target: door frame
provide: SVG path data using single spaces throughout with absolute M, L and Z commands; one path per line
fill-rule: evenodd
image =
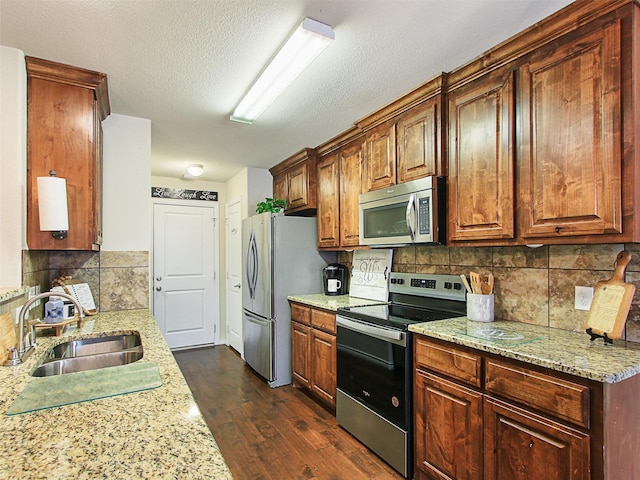
M 217 306 L 217 311 L 214 336 L 214 344 L 217 345 L 221 343 L 221 325 L 220 280 L 222 273 L 219 256 L 221 246 L 219 230 L 220 221 L 220 207 L 219 202 L 192 200 L 184 200 L 152 197 L 150 212 L 151 220 L 150 262 L 149 293 L 150 310 L 154 315 L 154 278 L 155 274 L 154 255 L 154 217 L 155 205 L 163 205 L 203 207 L 212 207 L 214 210 L 214 231 L 213 235 L 218 247 L 213 249 L 214 265 L 214 284 L 213 289 L 214 301 Z M 226 341 L 226 333 L 222 337 Z
M 225 302 L 225 317 L 226 345 L 230 347 L 229 338 L 229 320 L 231 315 L 229 297 L 230 293 L 229 273 L 229 262 L 230 258 L 229 251 L 229 227 L 228 222 L 230 206 L 239 204 L 240 226 L 240 240 L 242 243 L 242 228 L 243 214 L 242 209 L 243 201 L 242 197 L 238 197 L 225 203 L 225 257 L 225 276 L 224 280 L 225 284 L 224 288 Z M 230 260 L 237 260 L 240 265 L 240 281 L 241 285 L 240 296 L 240 309 L 239 313 L 240 319 L 240 324 L 242 327 L 243 321 L 242 294 L 242 245 L 240 245 L 240 253 L 239 258 Z M 242 359 L 244 359 L 244 350 L 242 347 L 239 352 Z

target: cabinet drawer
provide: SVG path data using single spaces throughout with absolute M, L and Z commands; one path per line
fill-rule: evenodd
M 336 332 L 336 326 L 335 313 L 320 310 L 312 309 L 311 312 L 311 325 L 316 328 L 323 330 L 327 332 L 335 334 Z
M 291 313 L 291 319 L 306 325 L 311 325 L 311 319 L 310 315 L 311 309 L 308 307 L 295 303 L 290 303 Z
M 589 427 L 589 388 L 551 376 L 492 360 L 487 360 L 485 367 L 485 389 L 503 397 L 520 402 L 528 407 L 534 408 L 553 416 L 584 427 Z
M 416 336 L 415 347 L 415 360 L 417 365 L 446 375 L 450 377 L 472 385 L 479 388 L 481 384 L 481 364 L 482 360 L 480 356 L 451 347 L 439 344 L 417 337 Z

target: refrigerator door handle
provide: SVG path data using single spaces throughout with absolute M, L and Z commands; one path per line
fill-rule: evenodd
M 250 237 L 249 244 L 247 250 L 247 257 L 245 276 L 246 274 L 247 283 L 249 291 L 249 295 L 252 300 L 255 299 L 255 294 L 254 290 L 253 277 L 254 277 L 253 272 L 256 268 L 255 264 L 254 247 L 254 233 L 252 230 Z
M 258 279 L 259 262 L 259 258 L 256 237 L 255 239 L 255 234 L 253 234 L 251 240 L 253 260 L 252 285 L 252 299 L 256 300 L 256 291 Z

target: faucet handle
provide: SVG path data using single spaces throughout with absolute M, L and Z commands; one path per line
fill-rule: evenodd
M 15 366 L 20 364 L 21 362 L 22 364 L 21 359 L 18 351 L 16 347 L 12 346 L 8 348 L 7 347 L 8 356 L 3 365 L 6 366 Z

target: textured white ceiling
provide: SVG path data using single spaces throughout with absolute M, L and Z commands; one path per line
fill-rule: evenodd
M 305 147 L 314 147 L 349 128 L 353 122 L 420 85 L 442 71 L 450 71 L 571 2 L 567 0 L 0 0 L 0 44 L 23 50 L 28 55 L 107 73 L 112 112 L 152 120 L 152 175 L 181 177 L 188 162 L 205 164 L 204 180 L 225 181 L 245 166 L 269 168 Z M 229 121 L 231 111 L 290 32 L 307 16 L 333 26 L 336 39 L 252 126 Z

